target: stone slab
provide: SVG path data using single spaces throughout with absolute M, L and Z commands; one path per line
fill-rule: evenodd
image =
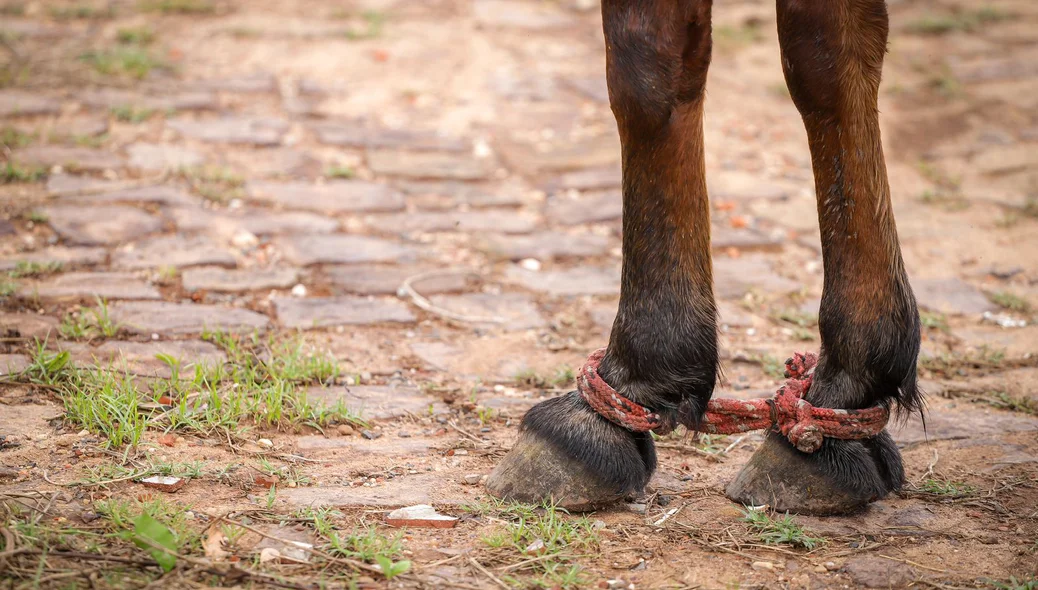
M 104 150 L 81 147 L 71 147 L 52 145 L 40 145 L 17 150 L 11 156 L 13 161 L 24 166 L 40 166 L 47 167 L 60 166 L 68 170 L 72 170 L 92 172 L 101 172 L 107 170 L 121 170 L 124 166 L 124 161 L 120 156 Z
M 273 203 L 289 209 L 299 209 L 329 213 L 386 212 L 402 210 L 405 205 L 403 197 L 397 190 L 383 184 L 357 180 L 334 180 L 320 184 L 301 182 L 282 182 L 264 181 L 250 182 L 247 186 L 248 195 L 255 200 Z
M 227 117 L 218 119 L 199 120 L 189 119 L 174 119 L 166 122 L 167 127 L 176 131 L 185 137 L 205 142 L 239 144 L 248 144 L 260 146 L 279 145 L 289 126 L 286 121 L 279 119 L 267 119 L 236 117 Z
M 400 385 L 355 386 L 331 388 L 313 387 L 307 389 L 307 397 L 312 401 L 319 401 L 330 407 L 341 401 L 352 410 L 359 412 L 364 419 L 387 420 L 408 416 L 429 417 L 431 407 L 433 415 L 448 411 L 447 407 L 439 398 L 422 393 L 418 388 Z
M 345 292 L 366 295 L 395 295 L 405 280 L 430 271 L 431 267 L 416 267 L 408 266 L 402 267 L 367 265 L 345 265 L 326 268 L 325 273 L 328 279 L 337 289 Z M 437 274 L 413 281 L 411 286 L 423 295 L 458 292 L 464 291 L 470 287 L 469 277 L 462 273 L 451 273 L 447 274 Z
M 121 327 L 135 334 L 150 335 L 154 333 L 165 335 L 198 334 L 208 330 L 247 333 L 269 327 L 270 321 L 266 316 L 250 310 L 214 305 L 166 302 L 117 302 L 111 306 L 111 318 Z
M 273 302 L 279 322 L 282 326 L 301 329 L 320 328 L 331 326 L 352 325 L 371 325 L 385 323 L 412 323 L 417 320 L 407 304 L 397 300 L 387 299 L 372 299 L 361 297 L 340 296 L 335 297 L 300 299 L 302 298 L 275 298 Z
M 289 268 L 229 269 L 219 267 L 199 267 L 185 270 L 181 276 L 182 287 L 187 291 L 243 292 L 261 290 L 290 288 L 298 282 L 300 273 L 299 269 Z
M 367 152 L 368 167 L 378 175 L 416 179 L 484 180 L 490 178 L 496 167 L 495 162 L 489 158 L 482 158 L 450 152 L 436 151 L 407 151 L 391 149 L 372 149 Z
M 587 234 L 562 234 L 550 232 L 543 232 L 523 236 L 490 234 L 480 236 L 474 240 L 474 247 L 494 259 L 501 260 L 517 260 L 532 258 L 546 261 L 570 257 L 588 257 L 606 255 L 614 245 L 619 245 L 618 241 L 606 236 Z
M 459 295 L 436 295 L 429 298 L 434 305 L 456 313 L 476 318 L 497 318 L 504 321 L 498 323 L 473 321 L 469 324 L 487 328 L 497 327 L 509 331 L 525 330 L 544 327 L 548 324 L 531 299 L 521 293 L 508 293 L 498 294 L 476 293 Z
M 235 266 L 236 262 L 234 255 L 220 244 L 213 240 L 203 236 L 187 237 L 179 235 L 159 237 L 134 244 L 128 247 L 119 249 L 112 254 L 112 265 L 117 268 L 128 269 L 139 269 L 173 267 L 177 268 L 190 266 L 209 265 Z
M 367 224 L 374 229 L 397 233 L 426 232 L 497 232 L 509 234 L 519 234 L 528 233 L 539 227 L 538 219 L 532 215 L 494 210 L 480 210 L 460 212 L 421 212 L 379 216 L 373 216 L 367 219 Z
M 86 247 L 80 248 L 72 248 L 57 246 L 42 250 L 17 254 L 0 259 L 0 271 L 4 272 L 16 269 L 20 263 L 59 264 L 63 270 L 72 267 L 102 265 L 107 259 L 107 251 L 103 248 Z
M 25 285 L 18 291 L 24 296 L 36 296 L 46 299 L 79 298 L 90 299 L 97 297 L 108 299 L 161 299 L 161 294 L 155 287 L 131 273 L 103 272 L 92 273 L 88 272 L 72 272 L 57 275 Z
M 48 222 L 58 235 L 68 243 L 78 245 L 112 245 L 132 241 L 161 230 L 163 224 L 161 219 L 136 208 L 114 205 L 70 206 L 53 206 L 44 208 L 43 213 L 47 216 Z
M 515 266 L 506 269 L 505 277 L 509 282 L 531 290 L 553 296 L 600 295 L 618 295 L 620 288 L 620 267 L 603 268 L 599 267 L 579 266 L 571 269 L 546 271 L 531 271 Z
M 925 279 L 913 281 L 912 288 L 918 303 L 923 308 L 941 313 L 963 315 L 979 315 L 987 311 L 993 312 L 999 310 L 998 306 L 991 302 L 981 290 L 958 278 L 946 278 L 942 279 Z
M 298 265 L 366 263 L 383 262 L 398 262 L 415 256 L 414 249 L 395 242 L 369 237 L 335 234 L 337 235 L 287 236 L 277 242 L 286 260 Z

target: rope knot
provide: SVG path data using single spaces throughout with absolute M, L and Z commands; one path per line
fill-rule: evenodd
M 817 355 L 810 353 L 797 353 L 785 362 L 787 381 L 772 398 L 748 400 L 724 399 L 710 399 L 702 422 L 695 427 L 709 434 L 733 434 L 775 428 L 801 452 L 814 453 L 821 447 L 826 437 L 841 439 L 860 439 L 873 437 L 882 432 L 889 418 L 889 410 L 882 404 L 863 409 L 846 410 L 815 407 L 804 399 L 813 382 L 813 371 L 817 363 Z M 664 434 L 673 428 L 673 419 L 665 420 L 662 415 L 623 396 L 605 382 L 597 372 L 605 353 L 605 348 L 592 354 L 580 371 L 577 381 L 578 391 L 591 408 L 608 420 L 633 432 L 655 431 Z

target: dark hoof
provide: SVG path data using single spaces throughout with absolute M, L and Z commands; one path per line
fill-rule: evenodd
M 536 405 L 524 417 L 517 443 L 493 471 L 486 482 L 488 491 L 497 498 L 537 504 L 547 501 L 571 510 L 588 510 L 609 505 L 628 495 L 641 492 L 655 468 L 655 451 L 649 435 L 629 432 L 605 420 L 588 407 L 578 394 L 572 392 Z
M 827 439 L 817 453 L 805 454 L 795 449 L 782 435 L 771 432 L 762 445 L 727 488 L 726 493 L 729 498 L 744 505 L 767 505 L 776 511 L 820 516 L 841 515 L 861 511 L 870 503 L 899 488 L 904 483 L 900 456 L 892 440 L 886 432 L 869 441 L 842 441 Z

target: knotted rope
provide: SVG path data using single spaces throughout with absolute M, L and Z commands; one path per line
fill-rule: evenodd
M 773 428 L 782 434 L 800 451 L 810 453 L 818 451 L 825 437 L 840 439 L 862 439 L 876 436 L 882 431 L 889 419 L 889 410 L 882 405 L 850 410 L 815 407 L 804 399 L 812 383 L 812 370 L 817 362 L 817 355 L 798 353 L 786 361 L 786 382 L 772 398 L 750 400 L 718 399 L 710 400 L 702 423 L 698 425 L 698 430 L 712 434 L 734 434 Z M 593 353 L 580 371 L 577 381 L 579 393 L 595 411 L 612 422 L 634 432 L 646 432 L 658 429 L 668 430 L 661 415 L 621 395 L 604 381 L 597 371 L 606 350 L 602 349 Z

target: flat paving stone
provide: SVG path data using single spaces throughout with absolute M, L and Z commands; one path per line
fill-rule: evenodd
M 328 216 L 299 211 L 274 211 L 242 209 L 233 212 L 192 207 L 183 207 L 170 210 L 170 214 L 180 232 L 200 232 L 225 236 L 231 236 L 243 230 L 259 236 L 265 236 L 283 234 L 322 234 L 331 233 L 339 229 L 339 221 Z
M 964 405 L 942 400 L 938 400 L 931 396 L 928 401 L 925 426 L 917 414 L 912 416 L 904 423 L 891 423 L 889 429 L 896 442 L 902 445 L 922 443 L 926 441 L 960 439 L 999 436 L 1007 432 L 1023 432 L 1038 431 L 1038 418 L 1025 415 L 984 408 L 973 404 Z
M 197 334 L 207 331 L 250 332 L 263 329 L 269 326 L 270 320 L 264 315 L 250 310 L 223 306 L 168 302 L 118 302 L 112 305 L 110 312 L 112 318 L 117 324 L 135 334 L 150 335 L 154 333 L 165 335 Z
M 620 220 L 622 213 L 622 199 L 619 192 L 602 192 L 583 196 L 575 199 L 560 197 L 550 199 L 547 206 L 546 215 L 551 222 L 560 225 L 567 226 L 575 224 L 594 223 Z
M 189 82 L 188 85 L 196 88 L 216 91 L 236 93 L 273 93 L 277 91 L 278 87 L 277 79 L 273 74 L 260 72 L 236 76 Z
M 721 226 L 713 228 L 711 235 L 711 245 L 713 249 L 718 250 L 733 248 L 743 251 L 780 251 L 787 240 L 782 237 L 781 232 L 774 234 L 768 234 L 752 228 L 734 228 Z
M 591 77 L 567 77 L 563 78 L 563 82 L 570 88 L 586 98 L 604 104 L 609 104 L 608 88 L 604 76 L 595 76 Z
M 289 209 L 300 209 L 330 213 L 375 212 L 387 212 L 403 210 L 405 204 L 402 193 L 384 184 L 355 180 L 337 180 L 319 184 L 300 182 L 250 182 L 246 188 L 251 199 L 278 204 Z
M 409 456 L 416 456 L 426 453 L 432 448 L 431 441 L 419 439 L 405 439 L 385 437 L 375 441 L 361 441 L 353 437 L 336 437 L 332 438 L 317 435 L 296 437 L 295 446 L 297 450 L 305 452 L 310 451 L 309 456 L 318 455 L 323 457 L 329 455 L 369 455 L 390 457 Z M 331 451 L 324 454 L 320 451 Z
M 311 387 L 306 390 L 307 399 L 313 402 L 319 402 L 331 407 L 340 402 L 344 403 L 348 408 L 360 414 L 363 419 L 388 420 L 409 416 L 428 417 L 432 407 L 432 414 L 446 413 L 449 409 L 439 398 L 425 394 L 415 387 L 399 385 L 373 385 L 324 388 L 326 387 Z
M 426 150 L 434 151 L 465 152 L 471 150 L 471 144 L 461 139 L 403 129 L 394 129 L 376 128 L 362 121 L 329 121 L 310 124 L 311 129 L 322 143 L 339 146 L 357 148 L 389 148 L 419 151 Z
M 2 90 L 0 94 L 0 117 L 7 118 L 26 116 L 55 115 L 61 111 L 61 103 L 57 100 L 46 97 L 36 93 L 32 93 L 15 90 Z
M 27 339 L 44 341 L 57 338 L 59 331 L 59 320 L 53 317 L 31 313 L 5 313 L 0 314 L 0 334 L 6 337 L 19 337 Z
M 477 158 L 473 156 L 441 151 L 409 151 L 390 149 L 372 149 L 367 152 L 368 166 L 375 174 L 394 177 L 423 179 L 485 180 L 491 176 L 497 166 L 491 158 Z
M 846 561 L 842 570 L 848 574 L 855 583 L 867 588 L 886 588 L 905 587 L 919 578 L 919 572 L 909 565 L 895 562 L 877 557 L 865 556 L 867 557 L 854 557 Z
M 599 295 L 617 295 L 620 289 L 620 267 L 607 268 L 582 266 L 564 270 L 542 271 L 531 271 L 515 266 L 506 269 L 505 277 L 507 281 L 525 288 L 552 296 Z
M 951 72 L 958 81 L 965 83 L 978 83 L 1017 79 L 1038 76 L 1038 65 L 1032 59 L 1021 59 L 1017 57 L 995 57 L 970 60 L 953 60 L 949 65 Z
M 107 261 L 107 249 L 87 247 L 81 248 L 72 248 L 57 246 L 42 250 L 11 255 L 0 260 L 0 271 L 8 271 L 16 269 L 20 263 L 35 263 L 47 265 L 57 264 L 64 270 L 70 267 L 91 266 L 103 264 Z
M 474 247 L 494 259 L 501 260 L 517 260 L 532 258 L 546 261 L 556 259 L 571 257 L 585 257 L 605 255 L 618 242 L 607 236 L 563 234 L 551 232 L 545 232 L 522 236 L 490 234 L 478 237 L 474 242 Z
M 919 305 L 928 310 L 947 314 L 970 315 L 978 315 L 988 311 L 995 312 L 999 308 L 989 300 L 981 290 L 958 278 L 946 278 L 944 279 L 921 279 L 912 282 L 912 289 Z
M 544 327 L 548 324 L 529 297 L 519 293 L 487 294 L 481 293 L 457 295 L 436 295 L 429 298 L 434 305 L 458 314 L 479 318 L 499 318 L 503 322 L 470 322 L 475 325 L 487 328 L 497 327 L 509 331 L 525 330 Z
M 603 136 L 587 138 L 571 142 L 561 142 L 545 145 L 506 140 L 499 143 L 497 147 L 508 164 L 517 171 L 531 178 L 542 177 L 546 174 L 556 174 L 589 168 L 618 166 L 621 152 L 618 135 L 611 134 Z
M 169 366 L 158 359 L 157 355 L 167 355 L 181 362 L 181 374 L 192 371 L 195 366 L 215 367 L 226 363 L 226 354 L 218 347 L 208 342 L 197 340 L 168 340 L 153 342 L 107 341 L 97 347 L 82 343 L 66 343 L 62 345 L 62 350 L 68 350 L 75 363 L 82 365 L 111 366 L 119 370 L 140 376 L 166 378 L 172 375 Z
M 450 180 L 402 180 L 395 183 L 398 188 L 409 195 L 420 197 L 441 197 L 449 200 L 449 206 L 465 205 L 471 207 L 516 207 L 524 204 L 524 193 L 527 189 L 512 183 L 503 185 L 499 184 L 476 182 L 466 182 Z
M 105 299 L 161 299 L 161 294 L 155 287 L 131 273 L 103 272 L 72 272 L 57 275 L 22 286 L 18 292 L 24 296 L 38 296 L 45 299 L 72 298 L 86 298 L 101 297 Z
M 380 507 L 391 508 L 422 504 L 455 505 L 463 502 L 459 500 L 450 500 L 446 498 L 443 491 L 447 480 L 440 476 L 422 474 L 388 480 L 384 484 L 371 487 L 321 486 L 278 489 L 278 498 L 284 500 L 293 506 L 314 508 L 327 507 L 349 508 L 354 507 Z
M 197 151 L 181 146 L 170 144 L 134 143 L 127 148 L 130 166 L 137 169 L 148 171 L 173 170 L 198 167 L 205 163 L 205 157 Z
M 719 298 L 736 299 L 743 297 L 749 290 L 758 289 L 767 293 L 777 294 L 786 293 L 799 290 L 803 286 L 799 282 L 783 277 L 774 272 L 771 262 L 766 258 L 759 256 L 744 256 L 737 258 L 715 259 L 713 268 L 715 293 Z
M 171 186 L 164 185 L 146 187 L 121 189 L 109 192 L 100 192 L 91 189 L 88 194 L 69 194 L 60 199 L 60 203 L 91 204 L 142 203 L 151 203 L 182 206 L 200 203 L 200 199 L 181 189 Z M 48 182 L 48 191 L 52 188 Z
M 95 172 L 101 172 L 107 170 L 121 170 L 125 164 L 124 159 L 113 153 L 103 150 L 81 147 L 70 147 L 50 145 L 28 147 L 17 150 L 11 156 L 13 161 L 24 166 L 42 166 L 47 167 L 60 166 L 68 170 Z
M 181 278 L 183 288 L 188 291 L 244 292 L 249 291 L 290 288 L 299 282 L 300 269 L 288 268 L 229 269 L 219 267 L 201 267 L 188 269 L 182 273 Z
M 27 355 L 13 354 L 0 354 L 0 376 L 10 375 L 19 373 L 27 368 L 31 364 L 31 360 Z
M 711 175 L 708 179 L 708 191 L 712 200 L 719 201 L 783 200 L 791 196 L 793 190 L 784 184 L 762 180 L 761 176 L 737 170 L 723 170 Z
M 68 243 L 78 245 L 99 245 L 118 244 L 132 241 L 161 230 L 163 225 L 161 218 L 132 207 L 112 205 L 75 206 L 49 206 L 43 209 L 50 225 L 59 236 Z
M 227 117 L 225 118 L 204 120 L 184 119 L 167 120 L 166 126 L 176 131 L 186 138 L 215 143 L 248 144 L 260 146 L 277 145 L 281 143 L 283 137 L 289 126 L 286 121 L 279 119 L 268 119 Z
M 77 92 L 76 99 L 83 104 L 89 107 L 106 109 L 127 108 L 143 109 L 163 112 L 168 111 L 213 110 L 217 109 L 219 105 L 216 95 L 210 91 L 203 91 L 173 92 L 162 96 L 141 94 L 135 92 L 110 88 Z
M 432 267 L 406 267 L 363 265 L 346 265 L 326 268 L 325 273 L 329 282 L 339 290 L 350 293 L 365 295 L 395 295 L 406 279 L 431 271 Z M 466 291 L 471 287 L 470 280 L 466 274 L 458 273 L 432 275 L 412 282 L 412 287 L 423 295 Z
M 481 210 L 461 212 L 426 212 L 404 213 L 394 215 L 372 216 L 366 220 L 368 226 L 379 230 L 397 233 L 426 232 L 497 232 L 513 234 L 529 233 L 538 227 L 539 222 L 536 217 L 526 214 L 493 210 Z
M 101 179 L 90 176 L 82 176 L 63 173 L 49 175 L 46 185 L 47 193 L 52 196 L 70 196 L 78 193 L 113 192 L 119 189 L 119 182 Z
M 220 244 L 207 237 L 201 236 L 187 237 L 179 235 L 159 237 L 134 244 L 130 247 L 120 249 L 112 253 L 112 265 L 117 268 L 128 269 L 140 269 L 170 267 L 178 268 L 190 266 L 211 265 L 235 266 L 236 262 L 234 255 Z
M 349 325 L 370 325 L 386 323 L 413 323 L 417 319 L 406 304 L 398 300 L 386 299 L 370 299 L 363 297 L 340 296 L 320 298 L 275 298 L 273 302 L 279 323 L 284 327 L 304 329 Z
M 286 236 L 278 242 L 285 259 L 297 265 L 366 263 L 385 262 L 397 262 L 411 258 L 415 255 L 414 249 L 395 242 L 369 237 L 336 234 L 324 236 Z
M 577 22 L 571 15 L 561 11 L 553 4 L 543 4 L 517 1 L 513 0 L 477 0 L 473 5 L 473 14 L 478 24 L 487 27 L 499 27 L 514 28 L 529 31 L 554 31 L 572 26 Z
M 614 165 L 572 171 L 560 175 L 554 185 L 564 190 L 574 189 L 583 191 L 587 190 L 620 189 L 622 181 L 622 174 L 620 166 Z
M 240 170 L 245 178 L 289 178 L 302 177 L 309 178 L 319 176 L 323 170 L 321 162 L 308 151 L 282 147 L 264 147 L 259 149 L 247 150 L 231 150 L 224 155 L 227 165 L 236 170 Z

